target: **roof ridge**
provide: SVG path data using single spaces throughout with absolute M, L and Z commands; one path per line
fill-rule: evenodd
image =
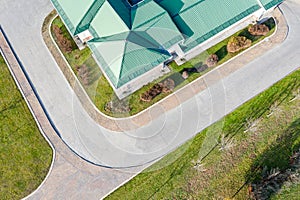
M 117 83 L 116 84 L 118 85 L 121 78 L 122 73 L 123 69 L 123 65 L 125 56 L 126 49 L 128 44 L 128 40 L 125 40 L 125 44 L 123 49 L 123 53 L 121 65 L 119 73 L 117 80 Z
M 128 28 L 129 29 L 131 29 L 132 23 L 131 15 L 132 9 L 128 1 L 124 0 L 106 0 L 121 19 Z
M 129 33 L 137 37 L 138 38 L 140 38 L 144 40 L 150 47 L 153 46 L 154 47 L 158 45 L 156 44 L 145 37 L 140 35 L 139 36 L 139 32 L 142 32 L 140 31 L 132 31 Z M 130 42 L 142 47 L 146 48 L 148 49 L 149 47 L 145 47 L 145 46 L 137 42 L 133 41 L 132 41 L 129 39 L 130 35 L 128 35 L 128 38 Z M 150 38 L 154 40 L 155 41 L 156 41 L 154 38 L 149 35 L 148 34 L 149 38 Z
M 99 10 L 102 6 L 106 0 L 95 0 L 84 15 L 77 26 L 76 27 L 74 35 L 78 34 L 83 31 L 88 29 L 92 21 L 95 17 L 97 14 Z
M 165 11 L 163 12 L 162 12 L 154 17 L 145 21 L 134 28 L 132 29 L 137 29 L 152 21 L 154 20 L 152 19 L 161 18 L 166 14 L 168 13 Z
M 124 36 L 124 38 L 121 37 L 124 35 L 129 33 L 127 32 L 131 32 L 129 31 L 124 31 L 117 34 L 103 37 L 101 37 L 93 38 L 92 40 L 88 41 L 89 43 L 93 42 L 91 43 L 103 42 L 118 41 L 127 40 L 125 39 L 129 36 L 128 35 Z M 121 38 L 118 38 L 119 37 Z

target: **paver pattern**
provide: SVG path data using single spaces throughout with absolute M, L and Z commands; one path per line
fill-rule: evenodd
M 49 177 L 39 190 L 32 196 L 29 198 L 36 199 L 93 199 L 100 198 L 123 182 L 127 180 L 136 174 L 129 171 L 121 171 L 97 166 L 87 162 L 76 155 L 68 148 L 58 136 L 45 113 L 38 98 L 32 88 L 20 65 L 5 38 L 1 29 L 0 30 L 0 48 L 8 63 L 7 63 L 17 81 L 17 84 L 26 98 L 29 107 L 44 135 L 46 135 L 53 145 L 55 149 L 55 153 L 54 164 L 51 170 Z

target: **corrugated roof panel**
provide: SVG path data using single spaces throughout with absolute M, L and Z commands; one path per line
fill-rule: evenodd
M 167 13 L 164 13 L 164 14 L 145 24 L 141 27 L 134 30 L 137 31 L 144 31 L 157 41 L 163 48 L 167 49 L 171 47 L 173 45 L 184 39 L 182 35 L 172 21 Z
M 132 21 L 132 27 L 133 29 L 138 28 L 160 16 L 167 12 L 152 0 L 143 0 L 145 1 L 141 2 L 133 7 L 132 9 L 132 13 L 131 17 Z
M 273 7 L 282 2 L 284 1 L 282 0 L 260 0 L 263 5 L 265 8 L 267 10 Z
M 170 58 L 171 56 L 168 52 L 160 49 L 149 48 L 145 48 L 134 43 L 128 42 L 126 48 L 126 50 L 123 61 L 123 65 L 121 73 L 121 75 L 119 78 L 118 87 L 119 87 L 143 74 L 148 71 Z
M 161 49 L 157 49 L 154 43 L 153 47 L 146 48 L 130 41 L 129 39 L 125 41 L 101 42 L 89 43 L 90 48 L 93 50 L 95 56 L 103 71 L 105 71 L 111 82 L 116 88 L 118 88 L 142 74 L 150 70 L 166 60 L 172 56 L 166 51 Z
M 182 0 L 155 0 L 156 2 L 170 14 L 170 16 L 173 16 L 179 13 L 186 5 Z M 191 0 L 190 2 L 192 2 Z
M 127 0 L 107 0 L 115 11 L 117 13 L 127 26 L 129 28 L 131 28 L 131 8 Z
M 188 38 L 184 44 L 186 46 L 185 51 L 187 51 L 213 36 L 226 28 L 233 23 L 238 21 L 252 13 L 260 8 L 256 0 L 245 0 L 241 1 L 235 0 L 206 0 L 196 4 L 191 5 L 188 9 L 182 10 L 178 15 L 173 18 L 178 27 Z M 186 2 L 187 0 L 183 1 Z
M 124 56 L 125 46 L 126 41 L 124 40 L 122 41 L 114 41 L 108 42 L 96 43 L 95 45 L 98 51 L 101 52 L 102 57 L 111 70 L 114 76 L 117 78 L 120 76 L 120 72 L 121 72 L 123 56 Z
M 94 19 L 91 23 L 91 25 L 99 37 L 104 37 L 113 35 L 128 31 L 129 31 L 128 27 L 127 26 L 122 20 L 119 16 L 114 10 L 108 2 L 105 2 L 100 9 Z
M 93 34 L 94 38 L 88 42 L 104 42 L 115 41 L 126 40 L 130 32 L 129 30 L 128 32 L 124 32 L 110 36 L 105 37 L 101 37 L 101 38 L 97 35 Z M 90 32 L 94 32 L 92 31 L 90 30 Z
M 96 15 L 103 4 L 106 0 L 94 0 L 93 4 L 90 7 L 81 20 L 78 24 L 75 31 L 75 35 L 80 33 L 88 29 L 90 25 L 90 24 Z
M 93 4 L 94 0 L 91 0 L 79 1 L 75 3 L 74 4 L 74 0 L 52 0 L 53 3 L 57 9 L 59 13 L 62 17 L 65 22 L 70 24 L 68 27 L 72 33 L 74 33 L 77 25 L 79 24 L 81 20 L 92 4 Z

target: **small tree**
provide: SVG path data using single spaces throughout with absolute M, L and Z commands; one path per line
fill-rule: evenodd
M 229 40 L 228 44 L 227 45 L 227 50 L 229 53 L 233 53 L 238 52 L 243 49 L 245 49 L 251 46 L 252 42 L 249 38 L 248 40 L 245 36 L 232 36 Z
M 220 146 L 219 151 L 223 151 L 228 150 L 235 146 L 233 138 L 227 137 L 226 137 L 223 133 L 220 139 L 220 143 L 219 141 Z
M 218 56 L 216 54 L 212 54 L 207 58 L 206 63 L 208 67 L 211 67 L 216 65 L 218 61 Z
M 251 35 L 256 36 L 265 36 L 269 31 L 268 25 L 267 27 L 265 24 L 254 24 L 256 25 L 252 25 L 248 27 L 248 31 Z
M 65 53 L 70 53 L 72 50 L 72 45 L 71 41 L 66 38 L 63 34 L 60 28 L 56 25 L 53 26 L 53 31 L 58 43 L 58 44 L 62 51 L 67 52 Z

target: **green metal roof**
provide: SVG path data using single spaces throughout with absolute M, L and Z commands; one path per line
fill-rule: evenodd
M 137 77 L 153 68 L 166 60 L 172 56 L 165 50 L 160 48 L 160 46 L 157 42 L 144 32 L 138 32 L 130 31 L 125 40 L 120 40 L 100 42 L 94 41 L 88 44 L 93 51 L 97 59 L 100 63 L 101 67 L 109 78 L 112 84 L 117 88 L 118 88 Z
M 256 0 L 242 0 L 244 1 L 231 0 L 173 0 L 178 3 L 173 3 L 173 6 L 169 12 L 170 12 L 173 19 L 179 29 L 187 38 L 182 46 L 183 50 L 186 52 L 225 29 L 231 25 L 244 18 L 248 16 L 259 9 L 261 8 Z M 162 0 L 161 2 L 164 6 L 170 4 L 170 0 Z
M 77 24 L 76 29 L 74 35 L 78 34 L 79 33 L 88 29 L 90 25 L 90 24 L 94 18 L 97 14 L 99 10 L 105 2 L 105 0 L 94 0 L 93 4 L 89 7 L 89 9 L 85 14 L 78 25 Z
M 74 0 L 52 0 L 52 1 L 58 12 L 69 29 L 74 34 L 77 26 L 84 17 L 87 12 L 92 4 L 93 4 L 94 0 L 91 0 L 79 1 L 75 3 L 74 4 Z
M 130 6 L 127 0 L 85 0 L 73 2 L 75 0 L 51 0 L 71 33 L 75 35 L 88 29 L 95 39 L 87 42 L 98 62 L 109 78 L 112 83 L 117 89 L 129 81 L 144 73 L 168 59 L 171 55 L 166 51 L 173 45 L 179 43 L 184 52 L 188 51 L 240 20 L 248 16 L 261 8 L 258 0 L 134 0 L 134 5 Z M 283 0 L 260 0 L 265 9 L 269 9 Z
M 97 34 L 98 35 L 94 37 L 105 37 L 113 35 L 124 32 L 129 31 L 129 29 L 122 19 L 120 17 L 114 10 L 108 2 L 105 2 L 99 10 L 95 17 L 92 21 L 90 25 L 93 27 Z
M 132 8 L 132 30 L 139 31 L 144 31 L 157 41 L 163 48 L 167 49 L 173 45 L 184 39 L 181 33 L 176 26 L 172 20 L 167 12 L 160 6 L 155 2 L 151 0 L 146 0 L 141 2 Z
M 277 5 L 282 2 L 284 1 L 282 0 L 260 0 L 266 10 L 267 10 Z
M 95 38 L 87 43 L 92 50 L 98 62 L 107 75 L 114 86 L 118 88 L 140 75 L 148 71 L 171 57 L 171 55 L 165 50 L 175 44 L 184 39 L 182 35 L 166 11 L 153 0 L 136 1 L 135 6 L 130 6 L 126 0 L 91 0 L 76 2 L 69 0 L 51 0 L 62 17 L 69 29 L 74 35 L 88 29 Z M 73 15 L 77 17 L 73 19 Z M 74 6 L 76 9 L 72 10 Z

